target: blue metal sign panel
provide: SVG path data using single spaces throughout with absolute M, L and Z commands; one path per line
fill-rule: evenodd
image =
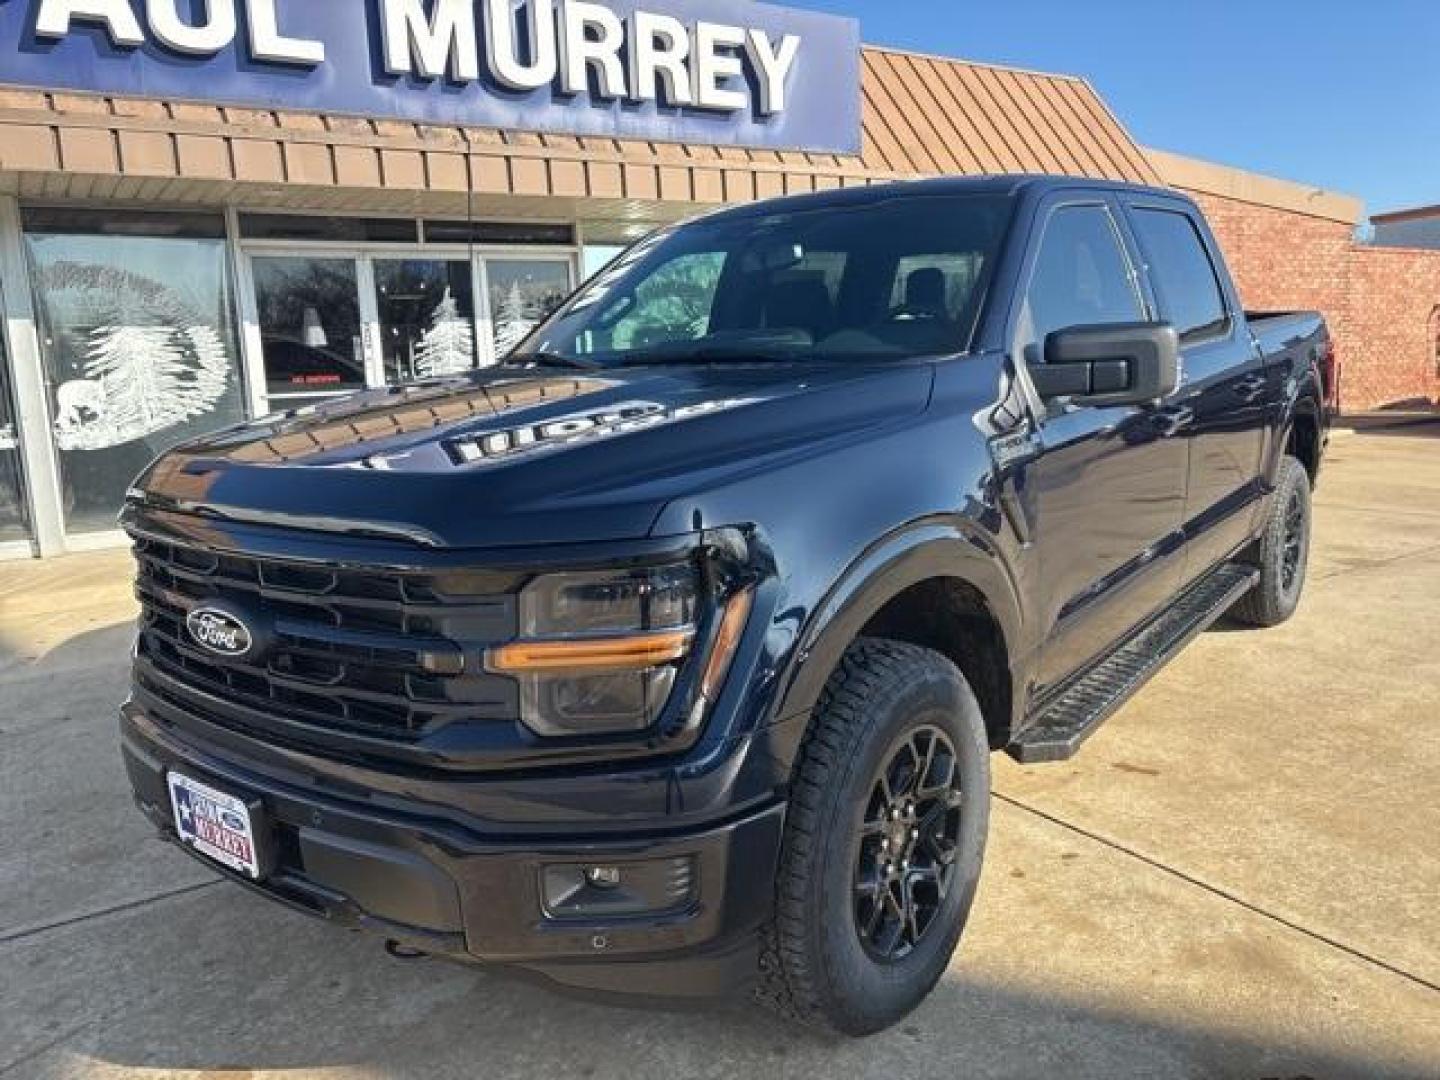
M 676 142 L 726 144 L 844 153 L 858 152 L 860 140 L 860 65 L 858 27 L 854 20 L 739 0 L 108 0 L 0 0 L 0 84 L 512 129 Z

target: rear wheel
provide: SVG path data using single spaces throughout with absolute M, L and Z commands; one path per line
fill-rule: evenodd
M 1311 533 L 1311 492 L 1308 472 L 1296 458 L 1286 456 L 1281 462 L 1277 483 L 1260 538 L 1259 559 L 1260 579 L 1253 591 L 1238 603 L 1232 613 L 1239 620 L 1260 627 L 1273 627 L 1287 621 L 1298 607 L 1307 575 Z
M 940 654 L 911 645 L 864 638 L 850 647 L 822 696 L 797 764 L 777 886 L 776 915 L 766 933 L 762 994 L 769 1004 L 800 1020 L 849 1035 L 868 1035 L 898 1021 L 928 996 L 952 957 L 971 905 L 981 870 L 989 807 L 989 746 L 979 705 L 958 669 Z

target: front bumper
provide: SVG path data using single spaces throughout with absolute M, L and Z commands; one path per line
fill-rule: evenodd
M 362 791 L 316 779 L 313 786 L 278 778 L 149 714 L 133 702 L 121 712 L 122 751 L 137 802 L 163 835 L 177 844 L 166 781 L 167 771 L 177 769 L 259 805 L 256 825 L 269 848 L 273 870 L 258 883 L 209 865 L 269 897 L 342 926 L 370 931 L 409 949 L 456 959 L 510 966 L 582 990 L 645 996 L 715 997 L 734 991 L 755 974 L 758 958 L 758 931 L 770 913 L 785 805 L 779 800 L 731 819 L 674 832 L 662 820 L 627 832 L 626 837 L 517 834 L 466 829 L 426 811 L 426 804 L 376 806 Z M 617 866 L 688 858 L 694 879 L 687 903 L 662 914 L 570 917 L 547 916 L 542 899 L 542 870 L 556 864 Z

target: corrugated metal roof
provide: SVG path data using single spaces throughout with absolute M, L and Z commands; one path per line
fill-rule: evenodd
M 868 169 L 900 175 L 961 174 L 1027 172 L 1101 177 L 1150 183 L 1158 179 L 1147 158 L 1086 81 L 1073 77 L 1036 73 L 867 46 L 863 54 L 864 133 L 862 159 Z
M 453 213 L 477 197 L 494 202 L 520 196 L 539 214 L 580 213 L 641 221 L 693 207 L 917 176 L 1042 171 L 1156 183 L 1154 167 L 1090 86 L 1083 80 L 869 47 L 863 50 L 863 148 L 857 156 L 614 140 L 62 93 L 0 89 L 0 191 L 35 198 L 94 198 L 199 201 L 222 200 L 281 206 L 364 207 Z

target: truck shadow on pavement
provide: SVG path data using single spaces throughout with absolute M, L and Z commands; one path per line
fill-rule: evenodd
M 1389 1057 L 1380 1045 L 1353 1056 L 1287 1039 L 1258 1039 L 1198 1023 L 1117 1012 L 1027 988 L 992 985 L 965 975 L 964 955 L 924 1007 L 892 1031 L 865 1041 L 833 1041 L 789 1028 L 740 1003 L 706 1011 L 633 1010 L 580 1002 L 515 979 L 432 960 L 400 964 L 385 957 L 375 941 L 309 921 L 221 882 L 79 924 L 0 945 L 0 966 L 13 997 L 0 1016 L 0 1076 L 26 1078 L 192 1074 L 255 1078 L 275 1073 L 365 1078 L 648 1077 L 763 1077 L 792 1075 L 950 1077 L 1191 1077 L 1401 1080 L 1436 1074 L 1420 1062 Z

